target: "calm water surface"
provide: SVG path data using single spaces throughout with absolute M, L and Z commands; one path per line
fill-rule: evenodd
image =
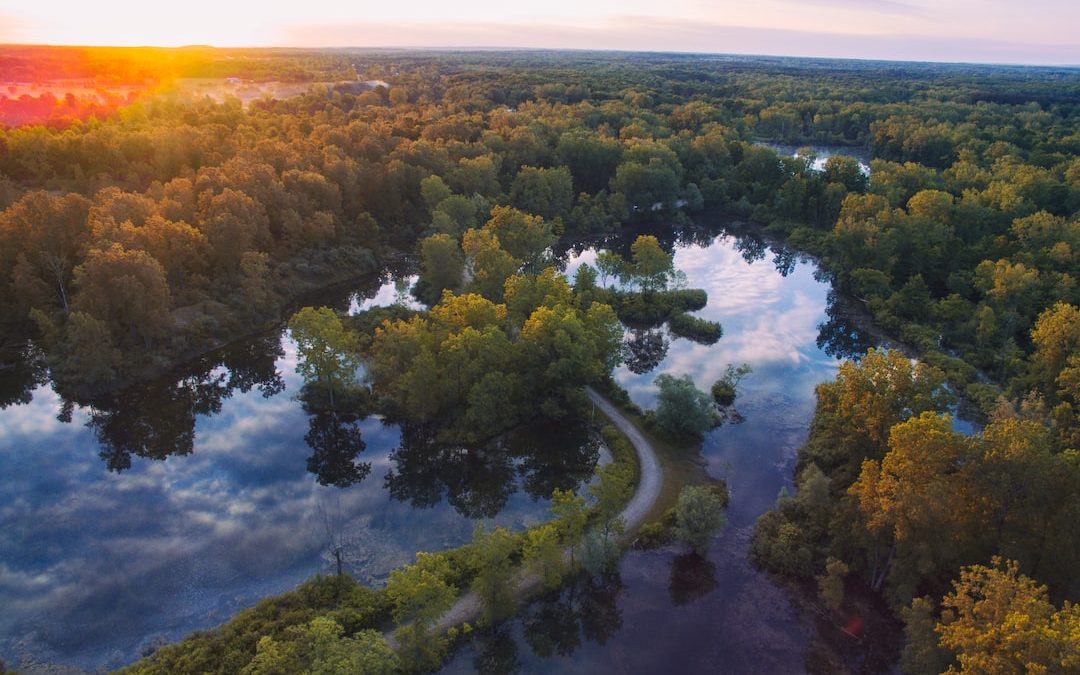
M 754 372 L 741 383 L 735 407 L 745 420 L 713 430 L 705 439 L 703 453 L 709 474 L 726 479 L 731 493 L 727 527 L 703 559 L 674 546 L 652 551 L 631 551 L 620 561 L 619 574 L 603 583 L 589 584 L 536 603 L 496 634 L 479 637 L 445 669 L 449 674 L 478 671 L 542 673 L 801 673 L 814 629 L 801 620 L 786 594 L 748 563 L 746 553 L 755 518 L 773 505 L 782 487 L 790 489 L 798 446 L 804 442 L 815 402 L 814 385 L 834 378 L 839 359 L 869 347 L 869 341 L 838 318 L 828 283 L 815 278 L 815 264 L 749 235 L 696 233 L 674 243 L 676 267 L 686 273 L 690 288 L 705 288 L 710 300 L 698 315 L 723 323 L 724 337 L 708 347 L 670 336 L 663 329 L 630 335 L 647 348 L 632 353 L 634 369 L 622 365 L 614 376 L 641 407 L 655 405 L 654 379 L 661 373 L 688 374 L 706 391 L 729 364 L 750 363 Z M 595 259 L 595 248 L 569 254 L 568 270 Z M 626 250 L 629 239 L 597 246 Z
M 51 663 L 91 670 L 128 664 L 149 647 L 222 622 L 264 596 L 288 590 L 318 572 L 332 572 L 330 541 L 342 544 L 347 570 L 363 582 L 379 584 L 391 569 L 411 561 L 416 550 L 438 550 L 468 542 L 476 519 L 520 529 L 547 518 L 548 497 L 554 487 L 574 488 L 589 477 L 599 455 L 598 443 L 583 430 L 527 429 L 505 441 L 509 452 L 476 454 L 454 448 L 433 450 L 423 437 L 371 418 L 307 414 L 295 396 L 303 383 L 296 373 L 295 345 L 286 334 L 276 333 L 211 354 L 184 372 L 90 406 L 65 404 L 45 382 L 13 397 L 9 381 L 0 421 L 0 661 L 34 672 Z M 333 298 L 341 310 L 394 302 L 395 284 L 375 281 L 350 297 Z
M 95 670 L 129 663 L 152 644 L 220 623 L 261 597 L 287 590 L 315 573 L 332 571 L 328 542 L 343 542 L 348 570 L 364 582 L 379 583 L 392 568 L 410 561 L 415 551 L 450 547 L 468 540 L 476 518 L 519 528 L 546 518 L 547 498 L 554 487 L 575 487 L 587 479 L 600 453 L 594 438 L 583 432 L 538 428 L 505 440 L 502 454 L 433 450 L 426 439 L 377 420 L 309 415 L 295 397 L 300 388 L 294 345 L 287 335 L 272 334 L 208 356 L 183 373 L 92 406 L 67 405 L 43 382 L 5 400 L 0 422 L 0 659 L 28 670 L 49 662 Z M 727 480 L 732 494 L 727 528 L 703 561 L 674 548 L 627 554 L 617 578 L 598 586 L 566 590 L 559 598 L 532 606 L 501 632 L 460 652 L 448 671 L 515 670 L 526 672 L 717 672 L 799 672 L 810 635 L 783 592 L 747 564 L 745 552 L 753 522 L 789 483 L 814 405 L 813 386 L 834 376 L 838 358 L 864 349 L 870 343 L 843 322 L 813 264 L 751 235 L 692 230 L 663 239 L 692 287 L 706 288 L 710 302 L 698 315 L 722 322 L 725 336 L 712 347 L 673 337 L 663 329 L 627 332 L 626 363 L 615 375 L 639 405 L 651 407 L 658 373 L 689 374 L 706 390 L 729 363 L 749 363 L 755 371 L 741 385 L 736 407 L 745 420 L 710 432 L 702 449 L 709 473 Z M 405 282 L 376 281 L 332 303 L 344 312 L 403 300 Z M 595 245 L 560 253 L 569 271 L 595 258 Z M 602 244 L 628 254 L 630 237 Z

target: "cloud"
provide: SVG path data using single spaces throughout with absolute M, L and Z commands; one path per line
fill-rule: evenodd
M 0 44 L 7 43 L 16 43 L 28 40 L 27 36 L 31 33 L 31 25 L 25 18 L 10 12 L 4 11 L 0 11 Z
M 315 23 L 281 26 L 276 39 L 285 46 L 467 48 L 586 49 L 731 54 L 765 54 L 789 56 L 964 62 L 1053 64 L 1080 64 L 1080 48 L 1076 44 L 1000 39 L 962 35 L 934 36 L 911 34 L 852 33 L 729 25 L 715 22 L 644 16 L 620 16 L 586 25 L 554 22 L 518 23 L 450 22 Z M 879 11 L 917 13 L 920 8 L 905 3 L 882 0 L 869 5 Z M 832 6 L 863 5 L 852 0 L 816 0 Z
M 851 9 L 866 12 L 874 12 L 890 14 L 902 14 L 907 15 L 924 13 L 924 8 L 918 5 L 900 0 L 779 0 L 781 2 L 802 7 L 817 5 L 846 9 Z

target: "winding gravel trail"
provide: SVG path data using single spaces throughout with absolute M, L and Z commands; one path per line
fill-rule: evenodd
M 663 472 L 654 448 L 633 424 L 609 401 L 591 387 L 585 387 L 590 399 L 630 441 L 635 450 L 639 465 L 639 480 L 634 494 L 619 515 L 624 522 L 626 533 L 639 526 L 660 495 L 663 478 Z M 449 610 L 439 619 L 434 628 L 437 633 L 443 633 L 451 628 L 462 625 L 478 616 L 482 608 L 479 597 L 470 591 L 461 596 Z M 521 571 L 514 582 L 515 596 L 526 597 L 535 591 L 542 581 L 538 575 Z M 397 645 L 391 632 L 385 635 L 391 648 L 396 649 Z M 563 557 L 569 562 L 569 551 Z
M 590 399 L 633 444 L 639 463 L 639 480 L 635 493 L 620 514 L 627 531 L 633 530 L 641 523 L 660 495 L 663 479 L 663 473 L 657 456 L 652 446 L 632 422 L 625 417 L 614 405 L 591 387 L 586 387 L 586 391 Z

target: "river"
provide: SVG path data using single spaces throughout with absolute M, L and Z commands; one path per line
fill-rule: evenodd
M 31 672 L 55 665 L 92 670 L 126 665 L 156 645 L 222 622 L 259 598 L 287 590 L 313 574 L 333 570 L 330 541 L 343 545 L 347 570 L 365 583 L 380 583 L 391 568 L 409 562 L 416 550 L 436 550 L 467 542 L 476 519 L 521 529 L 546 517 L 547 497 L 554 487 L 575 487 L 585 482 L 600 453 L 595 437 L 572 429 L 534 428 L 506 440 L 507 454 L 438 451 L 374 417 L 359 420 L 309 415 L 295 396 L 300 387 L 294 345 L 285 332 L 274 332 L 214 353 L 166 378 L 89 405 L 65 402 L 51 390 L 46 377 L 19 374 L 22 396 L 4 395 L 0 427 L 0 660 Z M 627 362 L 615 375 L 639 405 L 652 406 L 658 373 L 689 374 L 705 389 L 732 363 L 749 363 L 755 370 L 741 385 L 736 407 L 744 421 L 715 429 L 704 441 L 706 470 L 728 482 L 731 492 L 727 527 L 704 560 L 686 556 L 676 547 L 627 554 L 613 583 L 583 590 L 561 609 L 536 604 L 495 641 L 466 647 L 449 666 L 449 672 L 469 672 L 494 650 L 509 650 L 523 672 L 694 671 L 798 672 L 814 635 L 783 591 L 745 561 L 752 522 L 790 485 L 797 447 L 805 440 L 817 383 L 833 378 L 839 359 L 870 344 L 843 321 L 812 261 L 737 229 L 695 229 L 665 235 L 690 286 L 707 289 L 710 302 L 698 315 L 723 323 L 724 337 L 709 347 L 656 331 L 628 331 Z M 383 276 L 324 300 L 343 311 L 402 300 L 404 284 Z M 569 272 L 595 258 L 596 243 L 559 253 Z M 534 639 L 554 622 L 578 637 Z M 632 237 L 620 237 L 600 244 L 627 253 Z M 592 608 L 572 622 L 561 618 L 577 604 Z

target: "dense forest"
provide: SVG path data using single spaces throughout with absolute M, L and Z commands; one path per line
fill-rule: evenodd
M 293 333 L 331 341 L 369 364 L 375 406 L 420 428 L 437 422 L 444 440 L 476 441 L 536 414 L 559 417 L 581 397 L 580 385 L 601 382 L 618 359 L 619 321 L 660 320 L 703 341 L 718 339 L 720 328 L 684 313 L 704 303 L 679 286 L 657 238 L 635 245 L 631 261 L 600 261 L 570 282 L 550 268 L 551 244 L 643 222 L 661 229 L 707 210 L 745 219 L 819 259 L 839 291 L 867 310 L 878 330 L 910 347 L 919 361 L 877 350 L 842 366 L 835 382 L 821 385 L 809 440 L 800 453 L 796 491 L 760 520 L 753 546 L 755 562 L 780 574 L 820 582 L 834 612 L 844 613 L 843 582 L 880 592 L 908 630 L 902 665 L 908 672 L 1069 672 L 1080 664 L 1080 458 L 1080 72 L 1074 70 L 668 55 L 527 52 L 474 54 L 350 51 L 127 52 L 45 58 L 17 50 L 3 59 L 29 78 L 97 77 L 153 80 L 154 88 L 110 112 L 0 130 L 0 363 L 9 366 L 0 406 L 26 399 L 48 365 L 58 391 L 73 398 L 100 395 L 287 317 L 305 291 L 371 272 L 379 260 L 415 256 L 423 272 L 415 293 L 433 308 L 423 315 L 362 317 L 343 327 L 314 309 L 293 317 Z M 282 100 L 192 99 L 175 87 L 178 77 L 227 77 L 312 82 L 307 94 Z M 335 374 L 351 364 L 315 361 L 319 348 L 311 343 L 311 406 L 335 411 Z M 811 148 L 786 156 L 765 143 L 846 145 L 873 154 L 867 173 L 854 157 L 833 156 L 817 170 Z M 949 416 L 959 402 L 987 422 L 974 436 L 953 431 Z M 337 588 L 380 617 L 390 606 L 354 590 Z M 366 634 L 342 635 L 338 627 L 309 625 L 336 640 L 363 640 Z M 611 292 L 603 278 L 618 275 L 637 291 Z

